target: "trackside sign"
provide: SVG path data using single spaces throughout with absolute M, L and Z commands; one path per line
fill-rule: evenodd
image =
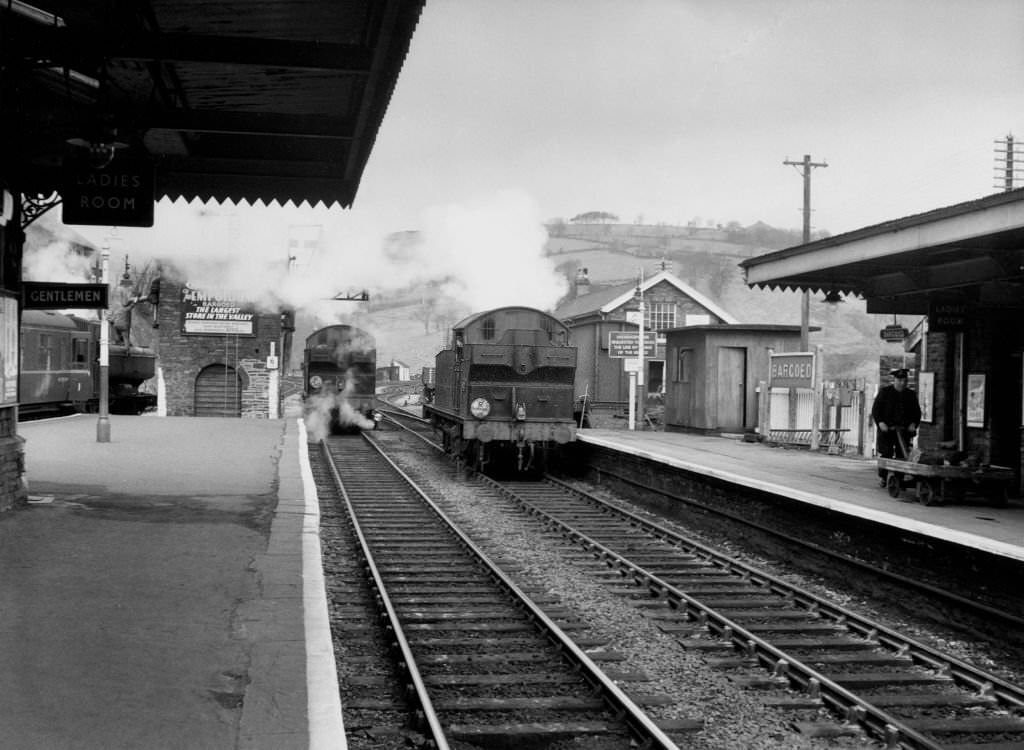
M 814 354 L 807 352 L 795 353 L 771 354 L 770 361 L 769 386 L 774 387 L 807 388 L 813 388 L 814 368 Z

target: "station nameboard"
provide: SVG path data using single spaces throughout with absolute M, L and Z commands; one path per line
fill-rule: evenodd
M 107 309 L 109 291 L 107 284 L 79 284 L 48 282 L 22 282 L 23 309 Z
M 609 336 L 608 348 L 610 358 L 639 358 L 639 331 L 610 331 Z M 657 351 L 657 335 L 652 332 L 645 332 L 644 341 L 644 356 L 651 358 L 655 356 Z
M 909 332 L 905 327 L 895 324 L 889 325 L 880 330 L 880 338 L 888 342 L 902 342 L 908 336 Z
M 793 353 L 771 354 L 770 361 L 769 386 L 774 387 L 805 388 L 814 388 L 814 353 Z

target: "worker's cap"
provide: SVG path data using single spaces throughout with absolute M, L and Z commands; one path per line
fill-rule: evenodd
M 895 378 L 900 379 L 907 379 L 909 374 L 908 369 L 904 368 L 898 368 L 890 371 L 890 375 Z

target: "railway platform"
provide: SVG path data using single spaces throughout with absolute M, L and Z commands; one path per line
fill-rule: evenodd
M 0 515 L 0 696 L 0 747 L 12 750 L 162 750 L 292 750 L 345 746 L 319 550 L 319 512 L 304 452 L 304 433 L 299 419 L 264 420 L 110 416 L 110 443 L 97 443 L 95 414 L 19 424 L 19 434 L 25 438 L 29 505 Z
M 781 496 L 843 515 L 847 515 L 1022 562 L 1024 558 L 1024 502 L 1012 497 L 1006 507 L 995 507 L 980 501 L 928 506 L 893 498 L 878 484 L 876 459 L 843 456 L 745 441 L 737 437 L 654 431 L 632 431 L 588 428 L 579 430 L 578 439 L 583 442 L 709 476 L 725 482 Z M 911 489 L 900 496 L 906 500 L 914 498 Z

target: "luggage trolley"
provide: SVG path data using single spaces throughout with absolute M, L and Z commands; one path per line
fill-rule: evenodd
M 986 496 L 993 505 L 1001 507 L 1007 505 L 1009 484 L 1015 479 L 1012 468 L 993 465 L 972 466 L 937 465 L 920 463 L 917 456 L 908 451 L 901 432 L 897 432 L 898 444 L 904 460 L 878 457 L 878 467 L 886 472 L 885 487 L 891 497 L 898 498 L 904 487 L 915 487 L 918 501 L 927 506 L 942 504 L 948 499 L 962 500 L 968 491 Z

